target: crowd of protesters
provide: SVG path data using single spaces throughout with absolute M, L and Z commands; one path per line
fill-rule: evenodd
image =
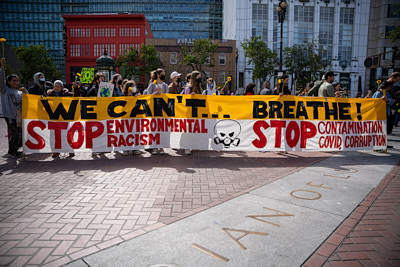
M 101 73 L 95 73 L 92 83 L 85 85 L 76 80 L 68 89 L 60 79 L 53 82 L 46 81 L 44 73 L 38 72 L 33 76 L 34 85 L 27 89 L 19 86 L 19 79 L 17 75 L 12 74 L 5 77 L 5 59 L 1 58 L 0 85 L 2 113 L 7 123 L 9 139 L 9 147 L 8 154 L 12 157 L 19 158 L 23 155 L 17 150 L 21 147 L 22 107 L 22 93 L 52 97 L 65 97 L 70 96 L 97 97 L 101 81 L 105 83 L 106 77 Z M 109 83 L 114 84 L 113 96 L 134 96 L 152 94 L 175 94 L 230 95 L 239 94 L 232 91 L 228 91 L 221 87 L 217 87 L 215 80 L 211 77 L 202 77 L 202 72 L 194 71 L 186 75 L 184 82 L 181 73 L 173 71 L 170 76 L 170 84 L 165 83 L 166 77 L 165 70 L 160 68 L 152 72 L 147 88 L 138 88 L 134 80 L 123 79 L 120 74 L 114 74 Z M 400 89 L 395 85 L 400 79 L 400 72 L 395 72 L 381 84 L 376 92 L 368 91 L 365 98 L 380 98 L 387 102 L 388 126 L 387 134 L 391 133 L 393 126 L 397 126 L 400 119 Z M 340 82 L 334 82 L 335 74 L 331 71 L 324 74 L 321 80 L 309 83 L 296 95 L 300 96 L 337 97 L 345 98 L 350 97 L 346 88 L 341 88 Z M 288 75 L 281 75 L 272 89 L 270 81 L 265 81 L 262 88 L 258 92 L 255 83 L 249 83 L 246 87 L 243 95 L 293 95 L 288 85 L 289 79 Z M 153 155 L 164 154 L 163 148 L 147 149 Z M 133 153 L 138 155 L 138 151 L 123 151 L 124 156 Z M 190 155 L 192 151 L 184 148 L 184 154 Z M 58 157 L 60 153 L 53 153 L 51 157 Z M 73 157 L 75 153 L 69 153 L 69 157 Z M 203 78 L 206 84 L 203 88 Z M 361 97 L 360 91 L 356 97 Z

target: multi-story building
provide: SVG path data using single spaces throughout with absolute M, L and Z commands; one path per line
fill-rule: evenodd
M 111 58 L 115 59 L 121 54 L 133 47 L 138 50 L 141 45 L 145 43 L 146 38 L 154 38 L 148 22 L 143 15 L 122 14 L 116 15 L 97 14 L 99 15 L 64 15 L 65 24 L 64 31 L 66 41 L 64 49 L 65 63 L 66 82 L 70 83 L 78 73 L 81 73 L 82 68 L 94 68 L 97 58 L 103 55 L 105 50 Z
M 384 0 L 380 1 L 371 1 L 371 4 L 368 41 L 367 60 L 365 62 L 365 66 L 367 67 L 366 76 L 367 78 L 366 89 L 376 89 L 376 80 L 384 77 L 388 77 L 394 71 L 400 71 L 400 40 L 391 40 L 388 36 L 390 32 L 396 29 L 396 27 L 400 27 L 400 5 L 399 1 L 393 0 Z
M 148 20 L 155 38 L 199 38 L 222 39 L 222 0 L 114 0 L 1 0 L 0 5 L 0 37 L 6 38 L 8 44 L 17 47 L 23 45 L 27 46 L 30 44 L 37 45 L 42 43 L 49 48 L 59 70 L 65 71 L 62 39 L 62 34 L 64 21 L 61 15 L 77 15 L 105 13 L 124 14 L 144 14 Z
M 184 80 L 187 73 L 189 73 L 193 71 L 192 67 L 181 64 L 183 62 L 182 47 L 186 47 L 189 51 L 192 45 L 193 39 L 146 39 L 146 45 L 154 45 L 155 49 L 158 51 L 160 60 L 163 66 L 166 71 L 167 81 L 169 81 L 170 74 L 174 71 L 177 71 L 182 74 L 182 80 Z M 213 40 L 214 43 L 218 44 L 217 51 L 214 57 L 214 67 L 203 66 L 206 76 L 214 79 L 218 85 L 222 87 L 224 86 L 228 76 L 232 78 L 231 83 L 235 83 L 236 78 L 235 74 L 236 58 L 236 42 L 233 40 Z M 225 87 L 226 91 L 234 90 L 234 88 Z M 231 84 L 226 84 L 226 86 L 231 86 Z
M 323 51 L 322 58 L 330 64 L 329 68 L 337 74 L 335 79 L 351 90 L 351 95 L 355 96 L 359 88 L 359 80 L 363 89 L 365 85 L 365 70 L 364 63 L 367 53 L 368 22 L 370 6 L 370 0 L 288 0 L 288 6 L 286 10 L 286 18 L 283 24 L 283 48 L 291 45 L 314 40 Z M 248 83 L 252 81 L 252 66 L 247 64 L 243 49 L 240 44 L 245 38 L 249 39 L 253 36 L 261 36 L 271 49 L 279 55 L 280 43 L 280 25 L 276 9 L 280 0 L 225 0 L 223 10 L 224 15 L 223 28 L 223 38 L 235 40 L 239 53 L 237 70 L 238 80 L 237 87 L 242 88 Z

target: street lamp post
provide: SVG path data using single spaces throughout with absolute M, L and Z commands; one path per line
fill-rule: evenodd
M 285 1 L 287 0 L 280 0 L 280 1 L 276 9 L 278 13 L 278 20 L 281 25 L 280 30 L 280 52 L 279 67 L 279 71 L 282 72 L 282 59 L 283 41 L 283 25 L 285 18 L 286 9 L 288 5 L 289 4 Z

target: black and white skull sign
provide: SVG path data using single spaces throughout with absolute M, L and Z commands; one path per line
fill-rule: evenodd
M 214 135 L 215 133 L 214 142 L 216 144 L 223 144 L 225 148 L 229 148 L 231 145 L 238 146 L 240 142 L 240 140 L 238 137 L 241 131 L 241 126 L 238 121 L 232 120 L 220 120 L 214 127 Z

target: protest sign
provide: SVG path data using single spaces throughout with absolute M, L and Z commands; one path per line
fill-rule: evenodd
M 62 97 L 52 98 L 23 94 L 23 145 L 26 153 L 87 151 L 104 152 L 118 150 L 129 150 L 151 148 L 164 148 L 240 151 L 264 150 L 269 151 L 339 151 L 385 149 L 387 144 L 386 127 L 386 103 L 380 99 L 330 98 L 283 96 L 224 96 L 178 95 L 166 94 L 131 97 L 67 98 Z

